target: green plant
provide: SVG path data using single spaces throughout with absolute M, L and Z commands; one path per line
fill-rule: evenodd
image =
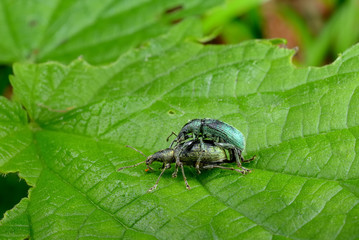
M 190 1 L 178 0 L 171 1 L 157 0 L 118 1 L 114 0 L 94 1 L 90 0 L 78 1 L 66 0 L 45 2 L 41 0 L 30 0 L 25 2 L 21 0 L 1 0 L 0 5 L 0 32 L 1 36 L 0 49 L 0 63 L 5 64 L 21 61 L 28 61 L 41 62 L 53 60 L 68 63 L 81 56 L 89 62 L 95 64 L 102 64 L 114 61 L 123 53 L 133 48 L 139 47 L 148 40 L 167 32 L 170 28 L 173 21 L 177 21 L 183 18 L 197 15 L 214 6 L 220 4 L 223 0 L 194 0 Z
M 197 21 L 184 21 L 165 35 L 150 41 L 145 47 L 124 53 L 114 64 L 93 67 L 82 60 L 77 60 L 68 65 L 56 63 L 31 64 L 19 63 L 14 65 L 14 76 L 10 79 L 14 89 L 14 102 L 0 97 L 1 154 L 0 166 L 1 172 L 18 172 L 32 187 L 28 198 L 24 198 L 15 208 L 7 212 L 0 226 L 0 236 L 9 239 L 22 239 L 28 236 L 34 239 L 117 238 L 197 239 L 201 238 L 286 239 L 357 239 L 359 235 L 359 158 L 357 141 L 359 134 L 359 80 L 359 44 L 348 50 L 332 64 L 321 68 L 296 68 L 291 64 L 292 50 L 279 48 L 270 41 L 252 41 L 230 46 L 204 46 L 191 40 L 198 29 Z M 165 139 L 171 131 L 178 131 L 188 119 L 209 117 L 223 120 L 241 130 L 248 140 L 245 156 L 258 155 L 256 161 L 248 165 L 254 172 L 245 176 L 222 170 L 204 171 L 198 176 L 193 169 L 186 168 L 188 180 L 193 190 L 188 191 L 184 188 L 182 178 L 172 179 L 170 170 L 162 177 L 160 187 L 151 194 L 145 193 L 159 175 L 145 172 L 141 167 L 116 171 L 119 167 L 136 163 L 144 158 L 124 145 L 129 144 L 149 154 L 169 146 Z

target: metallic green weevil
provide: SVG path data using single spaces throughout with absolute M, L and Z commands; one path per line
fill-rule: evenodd
M 173 132 L 170 136 L 173 134 L 177 136 L 172 142 L 170 146 L 171 148 L 175 142 L 177 146 L 177 144 L 185 142 L 187 139 L 191 138 L 195 140 L 199 139 L 201 143 L 201 148 L 203 145 L 203 139 L 208 139 L 213 140 L 216 145 L 222 147 L 226 149 L 232 149 L 235 154 L 234 154 L 238 167 L 241 167 L 241 161 L 243 161 L 242 153 L 245 147 L 245 139 L 243 134 L 239 130 L 228 124 L 218 120 L 206 118 L 202 119 L 193 119 L 183 126 L 178 135 Z M 186 147 L 186 145 L 183 146 Z
M 199 169 L 209 169 L 218 168 L 235 171 L 244 174 L 245 174 L 251 171 L 241 166 L 239 170 L 231 167 L 220 166 L 223 164 L 235 162 L 234 153 L 233 149 L 226 150 L 219 146 L 217 146 L 211 141 L 204 140 L 202 148 L 200 141 L 189 141 L 185 143 L 181 143 L 173 148 L 168 148 L 157 152 L 147 157 L 140 151 L 131 147 L 133 149 L 145 156 L 146 160 L 133 165 L 119 168 L 118 171 L 128 168 L 135 167 L 145 162 L 149 170 L 154 170 L 149 166 L 155 161 L 163 163 L 161 172 L 154 186 L 147 190 L 150 192 L 156 188 L 161 177 L 165 171 L 170 168 L 172 163 L 176 163 L 176 168 L 171 177 L 177 177 L 179 167 L 181 168 L 184 181 L 188 190 L 190 189 L 184 170 L 184 165 L 197 168 L 199 174 L 200 173 Z M 248 160 L 244 160 L 241 162 L 251 162 L 254 158 L 254 157 Z

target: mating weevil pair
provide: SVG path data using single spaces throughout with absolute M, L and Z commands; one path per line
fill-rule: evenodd
M 250 172 L 250 170 L 242 167 L 242 163 L 251 161 L 256 157 L 246 160 L 241 155 L 245 147 L 245 139 L 243 135 L 240 131 L 224 122 L 212 119 L 194 119 L 184 125 L 178 135 L 173 132 L 167 139 L 172 135 L 176 135 L 176 139 L 171 144 L 169 148 L 159 151 L 148 157 L 138 150 L 134 149 L 146 157 L 145 161 L 133 165 L 120 168 L 118 171 L 123 169 L 137 166 L 146 162 L 147 168 L 153 170 L 150 166 L 154 161 L 162 162 L 163 166 L 162 171 L 153 187 L 147 191 L 153 191 L 157 186 L 159 181 L 165 170 L 169 169 L 172 163 L 176 163 L 176 168 L 171 177 L 177 177 L 179 167 L 181 167 L 182 173 L 187 189 L 191 189 L 186 178 L 183 166 L 186 165 L 195 167 L 200 174 L 200 169 L 207 169 L 218 168 L 237 171 L 243 174 Z M 221 166 L 222 164 L 236 162 L 239 169 Z

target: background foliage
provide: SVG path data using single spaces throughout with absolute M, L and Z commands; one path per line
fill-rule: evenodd
M 200 21 L 192 17 L 221 2 L 207 1 L 176 2 L 166 5 L 161 1 L 122 3 L 116 1 L 74 3 L 70 1 L 52 2 L 45 6 L 43 2 L 28 1 L 28 13 L 15 1 L 0 1 L 1 32 L 9 33 L 0 49 L 1 60 L 5 63 L 17 62 L 12 69 L 11 84 L 13 88 L 12 100 L 0 97 L 0 172 L 5 173 L 17 173 L 30 187 L 29 194 L 12 209 L 6 212 L 0 223 L 0 237 L 7 239 L 72 239 L 76 238 L 183 239 L 214 238 L 229 239 L 357 239 L 359 235 L 358 225 L 359 207 L 358 115 L 359 95 L 358 90 L 359 46 L 355 45 L 345 52 L 332 64 L 319 68 L 308 67 L 296 68 L 291 62 L 295 51 L 278 47 L 280 40 L 247 41 L 237 45 L 204 45 L 198 42 L 211 39 L 200 32 L 215 30 L 224 39 L 226 27 L 219 29 L 218 25 L 231 22 L 234 13 L 224 6 L 211 9 Z M 203 117 L 220 119 L 239 128 L 247 138 L 246 156 L 258 155 L 256 161 L 248 165 L 254 172 L 246 176 L 223 170 L 204 171 L 200 176 L 188 167 L 186 171 L 192 190 L 186 191 L 182 178 L 172 179 L 170 169 L 161 180 L 158 190 L 150 194 L 145 193 L 155 182 L 159 172 L 147 173 L 140 167 L 116 172 L 117 168 L 139 162 L 143 157 L 124 145 L 129 144 L 149 154 L 169 146 L 165 139 L 171 131 L 177 131 L 190 119 Z M 240 5 L 232 2 L 230 7 L 252 12 L 261 1 L 249 3 L 242 1 Z M 61 61 L 67 65 L 58 62 L 32 63 L 49 60 Z M 72 60 L 80 55 L 85 59 Z

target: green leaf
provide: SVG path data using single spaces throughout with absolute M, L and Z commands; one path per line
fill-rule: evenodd
M 227 24 L 235 18 L 252 9 L 259 6 L 266 1 L 264 0 L 227 0 L 223 5 L 215 7 L 208 12 L 203 20 L 203 28 L 206 33 L 214 29 L 222 26 Z
M 20 222 L 19 239 L 24 237 L 23 231 L 33 239 L 110 238 L 208 239 L 359 239 L 359 233 L 359 157 L 357 140 L 359 136 L 359 45 L 352 47 L 332 64 L 321 68 L 295 68 L 290 61 L 294 51 L 277 47 L 269 41 L 252 41 L 230 46 L 210 46 L 182 40 L 185 32 L 194 24 L 186 21 L 165 36 L 150 42 L 148 46 L 125 54 L 115 64 L 94 68 L 80 59 L 67 66 L 56 63 L 37 64 L 17 64 L 14 69 L 15 76 L 11 79 L 17 99 L 24 107 L 1 98 L 0 123 L 2 140 L 0 144 L 1 161 L 0 168 L 1 172 L 18 171 L 33 188 L 27 200 L 18 205 L 1 221 L 0 236 L 10 236 Z M 220 169 L 204 171 L 199 176 L 192 168 L 184 168 L 192 189 L 188 192 L 181 177 L 171 178 L 171 170 L 166 171 L 155 192 L 146 193 L 158 177 L 160 164 L 154 165 L 156 171 L 146 173 L 141 166 L 117 172 L 117 168 L 143 161 L 144 157 L 124 145 L 130 145 L 150 154 L 168 147 L 166 137 L 173 131 L 177 131 L 190 119 L 205 117 L 219 119 L 237 127 L 247 138 L 246 156 L 258 155 L 256 161 L 245 166 L 254 170 L 246 176 Z
M 0 5 L 0 34 L 1 38 L 0 47 L 0 63 L 9 63 L 26 60 L 41 62 L 49 60 L 55 60 L 67 63 L 81 56 L 90 62 L 96 64 L 114 61 L 123 53 L 132 48 L 139 46 L 148 40 L 164 33 L 171 27 L 171 22 L 183 18 L 197 15 L 222 2 L 221 0 L 206 0 L 186 1 L 180 0 L 172 1 L 160 0 L 142 1 L 123 1 L 109 0 L 99 1 L 85 0 L 81 1 L 63 0 L 57 0 L 46 2 L 39 0 L 1 0 Z
M 325 58 L 328 54 L 328 52 L 335 56 L 340 52 L 345 50 L 348 47 L 356 43 L 359 36 L 359 30 L 353 27 L 359 19 L 359 15 L 357 14 L 359 7 L 357 1 L 353 0 L 350 0 L 345 2 L 335 11 L 331 17 L 327 22 L 323 28 L 319 35 L 309 46 L 306 55 L 306 61 L 305 59 L 307 65 L 319 65 L 325 62 Z
M 26 238 L 29 234 L 30 230 L 29 218 L 28 217 L 27 211 L 29 200 L 30 199 L 25 198 L 20 201 L 20 202 L 14 209 L 10 210 L 6 213 L 5 218 L 1 221 L 0 230 L 0 238 L 3 239 L 22 239 Z

